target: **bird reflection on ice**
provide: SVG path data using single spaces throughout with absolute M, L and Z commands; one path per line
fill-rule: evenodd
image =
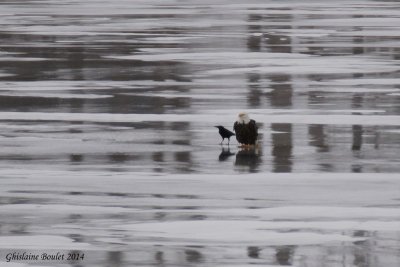
M 240 150 L 236 153 L 235 168 L 237 170 L 241 172 L 256 172 L 258 171 L 258 167 L 262 164 L 262 153 L 261 146 L 257 145 L 250 147 L 240 148 Z
M 227 147 L 223 147 L 222 145 L 221 150 L 221 152 L 218 158 L 220 162 L 225 161 L 230 157 L 236 154 L 234 153 L 232 153 L 229 146 Z

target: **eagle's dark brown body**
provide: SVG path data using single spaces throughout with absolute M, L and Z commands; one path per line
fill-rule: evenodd
M 245 145 L 255 145 L 258 135 L 258 128 L 255 121 L 254 120 L 250 120 L 247 124 L 245 122 L 241 122 L 237 121 L 234 124 L 234 128 L 233 126 L 235 132 L 237 141 L 242 144 Z

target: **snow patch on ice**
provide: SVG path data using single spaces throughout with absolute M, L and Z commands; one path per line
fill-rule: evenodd
M 15 74 L 5 73 L 0 73 L 0 77 L 6 77 L 15 76 Z
M 152 97 L 173 98 L 186 98 L 197 99 L 214 100 L 223 99 L 221 100 L 238 99 L 244 99 L 245 97 L 240 95 L 236 95 L 216 94 L 185 94 L 179 93 L 173 92 L 175 93 L 142 93 L 144 94 L 136 93 L 122 93 L 122 95 L 128 95 L 143 96 Z
M 6 214 L 4 213 L 11 214 L 18 214 L 22 213 L 27 214 L 36 214 L 59 213 L 64 214 L 73 213 L 96 214 L 121 213 L 132 211 L 121 207 L 113 207 L 91 206 L 77 205 L 55 204 L 48 204 L 44 205 L 34 204 L 10 204 L 6 205 L 0 205 L 0 212 Z
M 397 93 L 400 92 L 400 89 L 384 88 L 369 88 L 349 87 L 313 87 L 309 88 L 301 88 L 301 90 L 297 90 L 303 92 L 312 91 L 323 92 L 342 93 L 372 93 L 385 94 L 392 95 Z
M 0 62 L 3 61 L 22 62 L 26 61 L 29 62 L 44 61 L 53 60 L 55 59 L 47 58 L 43 58 L 25 57 L 0 57 Z
M 64 250 L 89 249 L 93 248 L 90 244 L 86 243 L 79 242 L 75 242 L 73 239 L 61 236 L 39 235 L 23 235 L 19 236 L 0 236 L 0 248 L 5 249 L 28 249 L 32 250 L 41 249 L 55 249 Z
M 89 94 L 64 94 L 62 93 L 58 94 L 38 93 L 4 93 L 0 92 L 0 96 L 6 96 L 21 97 L 25 97 L 46 98 L 52 98 L 73 99 L 95 99 L 108 98 L 112 98 L 113 96 L 114 95 L 109 95 Z
M 206 221 L 184 221 L 170 222 L 140 223 L 120 226 L 119 228 L 125 230 L 132 231 L 132 235 L 150 238 L 168 239 L 176 241 L 192 243 L 203 242 L 210 243 L 228 244 L 231 242 L 239 242 L 243 244 L 283 245 L 303 245 L 320 244 L 330 242 L 352 242 L 365 240 L 365 238 L 359 238 L 337 234 L 323 234 L 311 232 L 279 232 L 266 230 L 268 227 L 268 222 L 254 221 L 236 221 L 232 220 L 222 221 L 217 221 L 208 220 Z

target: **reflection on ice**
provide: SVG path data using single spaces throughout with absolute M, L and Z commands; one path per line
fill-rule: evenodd
M 231 156 L 235 155 L 235 153 L 233 153 L 230 151 L 230 147 L 229 146 L 226 148 L 223 146 L 221 146 L 221 152 L 218 157 L 219 161 L 224 161 L 228 160 Z
M 240 172 L 258 172 L 260 164 L 262 164 L 262 151 L 258 144 L 257 147 L 253 148 L 242 148 L 237 151 L 235 161 L 235 169 L 239 171 Z
M 259 112 L 251 115 L 259 122 L 260 142 L 256 150 L 240 150 L 234 138 L 229 146 L 219 146 L 220 136 L 214 129 L 215 120 L 228 121 L 230 116 L 226 114 L 213 115 L 184 115 L 114 114 L 84 114 L 64 114 L 65 120 L 58 114 L 39 114 L 27 113 L 19 114 L 32 116 L 32 120 L 21 121 L 17 124 L 5 121 L 1 124 L 3 130 L 0 140 L 2 151 L 0 155 L 1 162 L 5 167 L 9 164 L 27 164 L 32 166 L 51 163 L 50 168 L 68 168 L 72 166 L 76 169 L 104 169 L 167 172 L 233 173 L 240 172 L 307 172 L 316 170 L 326 172 L 394 172 L 398 169 L 397 152 L 398 146 L 396 125 L 388 126 L 388 122 L 395 124 L 395 119 L 389 120 L 391 116 L 353 115 L 275 115 L 268 110 L 264 113 Z M 156 121 L 134 122 L 137 118 Z M 346 123 L 344 118 L 357 118 Z M 330 124 L 324 124 L 327 118 L 331 119 Z M 306 118 L 311 124 L 302 124 Z M 14 113 L 14 118 L 23 119 Z M 75 115 L 77 121 L 70 121 Z M 45 118 L 46 122 L 36 122 Z M 281 123 L 287 119 L 291 123 Z M 339 125 L 335 124 L 334 117 Z

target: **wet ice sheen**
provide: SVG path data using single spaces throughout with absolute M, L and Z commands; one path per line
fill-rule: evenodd
M 122 245 L 151 257 L 153 244 L 164 248 L 165 255 L 201 245 L 200 254 L 215 257 L 220 253 L 212 248 L 225 248 L 223 254 L 240 261 L 240 256 L 250 247 L 257 247 L 263 257 L 274 251 L 275 247 L 290 246 L 300 251 L 318 244 L 334 250 L 342 245 L 350 246 L 354 242 L 356 249 L 371 246 L 371 242 L 378 242 L 384 249 L 390 249 L 392 236 L 398 232 L 400 214 L 398 209 L 392 206 L 398 202 L 398 178 L 396 174 L 363 174 L 335 173 L 278 174 L 212 175 L 140 174 L 124 173 L 108 174 L 104 172 L 86 171 L 28 170 L 3 170 L 2 186 L 0 192 L 4 199 L 22 199 L 32 197 L 42 204 L 9 204 L 0 206 L 1 213 L 6 216 L 28 216 L 33 226 L 27 243 L 20 243 L 18 238 L 13 239 L 6 236 L 8 246 L 24 249 L 41 244 L 43 235 L 48 235 L 54 247 L 64 249 L 71 246 L 87 251 L 101 251 L 107 248 L 120 249 Z M 67 235 L 79 233 L 91 246 L 81 244 L 82 240 L 73 242 L 69 239 L 61 239 L 57 237 L 61 232 Z M 64 214 L 71 214 L 70 220 L 64 221 Z M 42 247 L 47 248 L 49 243 L 43 242 Z M 370 231 L 380 234 L 369 235 Z M 51 203 L 65 203 L 62 205 L 55 205 Z M 168 186 L 159 186 L 167 182 Z M 309 257 L 306 251 L 303 257 Z
M 37 235 L 33 236 L 0 236 L 0 248 L 5 249 L 23 249 L 27 250 L 52 249 L 56 248 L 62 250 L 90 249 L 90 245 L 86 243 L 75 242 L 74 243 L 72 239 L 65 237 L 49 235 Z
M 322 1 L 207 0 L 203 1 L 149 0 L 27 1 L 12 0 L 0 2 L 0 147 L 0 257 L 0 266 L 37 266 L 35 262 L 4 263 L 3 253 L 9 250 L 54 249 L 85 252 L 87 256 L 80 266 L 257 266 L 398 267 L 399 263 L 399 128 L 399 3 L 395 1 L 356 0 Z M 230 129 L 239 111 L 246 111 L 259 123 L 260 145 L 255 151 L 240 150 L 234 137 L 229 145 L 219 146 L 220 138 L 214 126 L 221 124 Z M 65 266 L 65 262 L 43 263 L 48 266 Z

